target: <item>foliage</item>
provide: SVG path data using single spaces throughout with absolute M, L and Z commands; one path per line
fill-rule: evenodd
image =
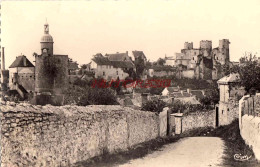
M 243 86 L 248 93 L 255 93 L 256 91 L 260 91 L 260 66 L 256 56 L 255 54 L 253 57 L 252 53 L 247 53 L 242 57 L 240 59 L 240 66 L 234 66 L 227 70 L 226 73 L 227 74 L 234 73 L 238 73 L 240 77 L 241 82 L 240 85 Z
M 210 109 L 206 106 L 203 106 L 198 104 L 196 105 L 188 103 L 184 103 L 178 100 L 177 100 L 171 105 L 169 105 L 169 106 L 171 113 L 181 113 L 188 114 L 188 113 L 200 111 L 206 110 Z
M 72 84 L 68 86 L 70 87 L 66 90 L 65 95 L 65 104 L 71 105 L 69 104 L 75 104 L 80 106 L 93 105 L 117 105 L 118 103 L 114 91 L 109 88 L 93 88 L 84 83 L 84 81 L 80 82 L 82 83 Z
M 212 85 L 211 83 L 210 85 L 207 90 L 206 89 L 207 95 L 205 97 L 200 100 L 201 104 L 206 108 L 216 104 L 219 102 L 219 97 L 220 97 L 217 81 L 213 81 Z
M 128 74 L 130 78 L 136 79 L 137 75 L 133 68 L 128 68 L 130 69 L 123 69 L 124 72 Z
M 143 104 L 141 110 L 148 111 L 150 111 L 158 113 L 162 112 L 164 107 L 166 106 L 166 103 L 163 101 L 159 99 L 155 99 L 157 100 L 149 100 L 145 103 Z
M 165 59 L 159 58 L 157 61 L 157 65 L 161 65 L 162 66 L 166 63 Z
M 87 81 L 89 80 L 85 80 L 78 78 L 73 82 L 74 85 L 82 87 L 89 86 L 90 88 L 91 84 L 92 86 L 93 80 Z
M 83 64 L 82 66 L 81 64 L 81 69 L 85 69 L 83 70 L 87 69 L 88 65 L 87 64 Z
M 137 78 L 141 78 L 142 75 L 144 71 L 145 67 L 145 62 L 143 58 L 139 57 L 135 60 L 136 72 L 136 76 Z

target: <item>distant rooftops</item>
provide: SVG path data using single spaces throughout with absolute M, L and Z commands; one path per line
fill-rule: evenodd
M 94 58 L 92 60 L 99 65 L 110 65 L 116 68 L 133 68 L 134 66 L 133 62 L 130 59 L 127 54 L 128 53 L 118 53 L 116 54 L 106 54 L 106 56 L 102 56 L 101 54 L 94 56 Z

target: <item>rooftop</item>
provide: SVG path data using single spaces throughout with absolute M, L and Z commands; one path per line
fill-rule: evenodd
M 16 57 L 15 61 L 9 66 L 9 68 L 22 67 L 34 67 L 34 65 L 25 57 L 27 56 L 22 55 L 17 57 Z
M 238 73 L 234 73 L 230 74 L 224 77 L 217 81 L 219 84 L 226 84 L 231 83 L 240 82 L 240 78 Z

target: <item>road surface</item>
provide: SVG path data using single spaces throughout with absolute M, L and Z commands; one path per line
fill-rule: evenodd
M 217 167 L 221 166 L 222 158 L 224 150 L 224 141 L 217 137 L 188 137 L 190 138 L 185 138 L 178 141 L 178 142 L 166 145 L 160 150 L 154 152 L 142 158 L 133 160 L 125 164 L 119 165 L 119 167 Z

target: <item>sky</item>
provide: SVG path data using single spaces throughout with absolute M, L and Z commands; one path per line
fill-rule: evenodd
M 9 67 L 16 57 L 22 54 L 27 56 L 31 62 L 35 61 L 32 55 L 35 52 L 40 54 L 40 41 L 41 37 L 44 33 L 43 28 L 47 17 L 50 33 L 54 40 L 54 54 L 65 54 L 80 64 L 84 64 L 89 63 L 93 55 L 97 53 L 103 54 L 139 50 L 143 51 L 150 61 L 156 61 L 159 57 L 172 56 L 181 51 L 184 46 L 184 42 L 193 42 L 194 48 L 198 48 L 200 40 L 211 40 L 213 44 L 213 48 L 218 47 L 219 39 L 229 39 L 231 43 L 230 46 L 230 57 L 231 61 L 237 61 L 245 52 L 260 53 L 260 0 L 254 0 L 243 1 L 239 0 L 150 0 L 114 0 L 58 1 L 6 1 L 1 1 L 1 46 L 5 47 L 6 67 Z

